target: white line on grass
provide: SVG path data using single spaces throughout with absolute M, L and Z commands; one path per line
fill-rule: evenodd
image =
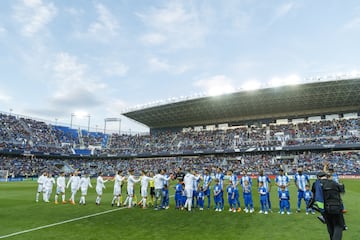
M 72 222 L 84 219 L 101 215 L 117 211 L 127 208 L 125 207 L 121 207 L 123 208 L 119 208 L 106 211 L 89 215 L 72 219 L 63 221 L 61 222 L 51 224 L 34 228 L 26 230 L 13 233 L 6 235 L 0 236 L 0 239 L 6 238 L 14 236 L 31 232 L 47 228 Z

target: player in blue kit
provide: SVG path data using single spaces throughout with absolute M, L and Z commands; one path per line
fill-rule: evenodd
M 223 198 L 222 193 L 223 192 L 220 183 L 219 179 L 216 178 L 215 181 L 216 185 L 214 187 L 214 197 L 215 207 L 215 211 L 219 211 L 221 212 L 223 208 L 222 201 Z
M 261 210 L 258 212 L 261 213 L 268 214 L 268 209 L 267 202 L 268 204 L 267 195 L 267 190 L 262 181 L 260 181 L 259 184 L 258 192 L 260 196 L 260 200 Z
M 194 178 L 193 183 L 193 192 L 192 203 L 192 207 L 193 205 L 195 209 L 196 208 L 198 207 L 198 197 L 197 199 L 199 189 L 200 179 L 200 178 L 196 180 Z M 198 175 L 198 172 L 196 171 L 195 170 L 195 174 Z
M 279 190 L 278 193 L 280 204 L 280 214 L 284 214 L 286 209 L 286 211 L 289 216 L 290 212 L 290 195 L 288 190 L 287 190 L 285 185 L 282 185 Z
M 239 191 L 238 187 L 234 187 L 234 199 L 235 197 L 234 201 L 235 200 L 234 204 L 234 208 L 236 208 L 237 212 L 241 212 L 241 204 L 240 200 Z
M 294 178 L 295 184 L 298 190 L 298 197 L 297 208 L 297 212 L 300 212 L 301 202 L 301 201 L 303 198 L 305 202 L 305 197 L 304 199 L 305 193 L 305 186 L 310 184 L 308 175 L 304 174 L 303 175 L 303 170 L 300 166 L 300 168 L 298 168 L 298 172 L 295 176 Z
M 178 183 L 175 187 L 175 199 L 176 209 L 181 209 L 182 205 L 182 203 L 181 198 L 183 189 L 182 182 L 181 184 L 182 180 L 180 178 L 178 182 Z
M 275 182 L 278 187 L 278 192 L 281 191 L 281 186 L 285 186 L 285 190 L 288 190 L 288 187 L 290 183 L 289 177 L 284 174 L 284 170 L 283 169 L 279 169 L 279 175 L 275 177 Z M 280 202 L 278 203 L 280 204 Z M 280 205 L 279 206 L 280 209 Z
M 307 185 L 305 187 L 304 197 L 306 204 L 306 212 L 307 216 L 311 211 L 312 214 L 316 214 L 315 213 L 313 209 L 308 207 L 310 202 L 313 197 L 313 194 L 311 190 L 310 191 L 310 187 L 311 186 Z
M 168 209 L 169 207 L 169 191 L 167 186 L 166 183 L 163 187 L 162 192 L 163 196 L 163 200 L 161 204 L 161 207 L 164 209 Z
M 267 210 L 271 211 L 271 203 L 270 199 L 271 183 L 270 179 L 266 174 L 265 176 L 263 170 L 261 170 L 259 171 L 258 182 L 258 187 L 260 187 L 259 184 L 261 182 L 263 182 L 263 186 L 266 190 L 267 202 L 267 206 L 269 209 Z
M 210 209 L 211 197 L 210 198 L 211 188 L 210 184 L 211 186 L 212 179 L 209 173 L 209 170 L 207 169 L 204 170 L 203 181 L 203 186 L 204 196 L 208 197 L 207 198 L 207 209 Z
M 228 199 L 229 209 L 230 212 L 236 212 L 235 205 L 235 197 L 234 186 L 232 182 L 233 181 L 229 181 L 229 185 L 227 186 L 226 191 L 228 195 Z
M 204 192 L 203 187 L 200 187 L 197 197 L 199 209 L 201 212 L 204 208 L 204 202 L 205 196 Z
M 247 212 L 253 213 L 254 211 L 252 195 L 252 187 L 248 181 L 246 179 L 243 183 L 243 194 L 245 209 L 245 213 L 249 213 Z
M 221 189 L 221 202 L 222 200 L 221 206 L 224 207 L 224 202 L 223 193 L 224 187 L 223 183 L 224 179 L 224 175 L 221 168 L 219 166 L 216 170 L 215 176 L 216 177 L 214 178 L 219 180 L 219 184 Z

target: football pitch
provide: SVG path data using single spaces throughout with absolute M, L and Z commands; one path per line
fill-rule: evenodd
M 113 183 L 108 181 L 100 206 L 95 205 L 96 194 L 94 189 L 89 189 L 86 206 L 80 205 L 61 204 L 57 205 L 53 203 L 35 202 L 35 196 L 37 184 L 32 181 L 16 182 L 0 183 L 0 239 L 64 239 L 68 240 L 81 239 L 138 239 L 228 239 L 293 239 L 328 239 L 326 226 L 316 219 L 316 215 L 306 215 L 304 209 L 304 203 L 302 203 L 302 212 L 296 213 L 297 194 L 293 182 L 290 189 L 292 215 L 282 215 L 278 213 L 279 209 L 276 188 L 272 188 L 271 195 L 273 212 L 267 215 L 259 214 L 259 199 L 254 186 L 253 197 L 256 212 L 251 214 L 243 212 L 237 213 L 229 212 L 227 202 L 225 198 L 225 211 L 216 213 L 213 209 L 201 211 L 197 209 L 191 212 L 175 210 L 173 197 L 170 198 L 170 209 L 155 211 L 151 208 L 143 209 L 136 207 L 131 209 L 111 207 Z M 346 193 L 343 197 L 345 206 L 348 211 L 345 217 L 349 229 L 343 232 L 343 239 L 360 239 L 360 209 L 357 205 L 360 199 L 360 180 L 344 180 L 346 188 Z M 75 198 L 79 201 L 80 191 Z M 71 194 L 67 192 L 67 200 Z M 138 187 L 135 192 L 139 193 Z M 241 204 L 243 200 L 241 196 Z

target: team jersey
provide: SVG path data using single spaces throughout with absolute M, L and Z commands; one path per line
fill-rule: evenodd
M 129 175 L 129 176 L 127 180 L 127 184 L 128 188 L 133 188 L 134 184 L 140 181 L 140 179 L 134 179 L 136 178 L 132 175 Z
M 212 188 L 210 187 L 212 180 L 212 179 L 210 175 L 204 175 L 203 178 L 203 189 L 206 190 Z
M 233 185 L 229 185 L 226 189 L 226 190 L 228 194 L 228 198 L 232 198 L 232 197 L 234 193 L 234 189 Z
M 271 183 L 271 182 L 268 176 L 264 175 L 262 176 L 258 176 L 258 183 L 262 181 L 263 182 L 263 186 L 268 192 L 269 190 L 269 183 Z
M 251 188 L 252 182 L 252 181 L 251 177 L 246 175 L 247 176 L 242 176 L 240 180 L 240 183 L 243 188 L 245 187 L 245 181 L 249 181 L 248 182 Z
M 141 179 L 141 186 L 142 188 L 146 188 L 147 190 L 149 183 L 153 178 L 151 178 L 147 176 L 142 176 Z
M 313 197 L 313 193 L 309 190 L 306 190 L 304 193 L 304 198 L 305 200 L 309 200 Z
M 54 184 L 55 184 L 55 179 L 52 177 L 48 177 L 44 179 L 44 185 L 45 189 L 49 189 L 48 190 L 52 189 Z
M 87 189 L 88 187 L 92 187 L 91 182 L 89 177 L 81 177 L 80 182 L 80 188 L 83 189 Z
M 58 188 L 62 188 L 64 189 L 66 187 L 65 178 L 64 176 L 59 176 L 56 181 L 57 186 Z
M 120 188 L 122 184 L 122 183 L 125 179 L 126 178 L 117 174 L 116 175 L 114 181 L 114 188 Z
M 98 176 L 97 179 L 96 189 L 102 189 L 105 188 L 103 189 L 107 188 L 105 187 L 103 178 L 100 176 Z
M 296 185 L 297 185 L 299 190 L 301 191 L 305 191 L 305 185 L 308 184 L 309 180 L 309 177 L 305 174 L 300 175 L 300 174 L 297 173 L 295 176 L 294 180 Z
M 233 186 L 237 186 L 238 182 L 238 179 L 236 175 L 232 175 L 229 177 L 229 181 L 231 181 Z
M 196 191 L 197 191 L 199 186 L 200 180 L 200 178 L 199 178 L 195 180 L 193 180 L 193 190 Z
M 197 197 L 198 199 L 203 200 L 204 200 L 204 192 L 202 191 L 200 191 Z
M 187 189 L 191 189 L 191 190 L 195 189 L 193 187 L 193 182 L 195 179 L 195 181 L 199 179 L 200 177 L 201 176 L 197 176 L 197 177 L 190 173 L 187 173 L 184 178 L 184 182 L 186 190 Z
M 181 193 L 183 189 L 182 190 L 182 185 L 183 184 L 179 183 L 175 186 L 175 191 L 177 194 L 181 194 Z
M 246 185 L 248 186 L 243 186 L 243 193 L 248 194 L 252 192 L 252 188 L 251 185 Z
M 156 174 L 154 177 L 154 185 L 155 189 L 162 189 L 164 185 L 164 180 L 169 180 L 170 178 L 171 177 L 166 177 L 161 174 Z
M 275 181 L 278 186 L 280 191 L 280 186 L 284 185 L 287 189 L 288 183 L 289 185 L 289 180 L 288 176 L 282 175 L 284 176 L 278 175 L 275 180 Z
M 282 200 L 290 200 L 290 196 L 288 191 L 286 190 L 284 191 L 279 191 L 278 195 L 279 193 L 279 199 Z
M 261 196 L 266 196 L 267 192 L 267 188 L 266 190 L 265 186 L 261 186 L 263 187 L 259 187 L 258 191 Z
M 42 175 L 38 178 L 37 182 L 38 184 L 43 185 L 47 177 L 43 175 Z
M 72 189 L 74 190 L 79 189 L 80 185 L 80 177 L 78 176 L 71 176 L 68 182 L 67 187 L 71 186 L 71 190 Z
M 222 173 L 216 173 L 215 176 L 215 178 L 219 180 L 219 184 L 222 190 L 223 188 L 224 174 Z
M 214 186 L 214 191 L 213 189 L 214 193 L 215 198 L 216 197 L 221 193 L 222 189 L 220 185 L 221 184 L 218 184 Z

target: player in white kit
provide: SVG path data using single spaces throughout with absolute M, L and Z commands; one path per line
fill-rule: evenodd
M 90 174 L 83 174 L 80 180 L 80 185 L 81 195 L 79 204 L 82 205 L 80 204 L 86 205 L 86 199 L 87 191 L 89 187 L 92 188 L 91 181 L 89 175 Z
M 195 175 L 195 171 L 193 170 L 189 170 L 187 174 L 186 174 L 184 178 L 185 192 L 187 199 L 184 205 L 184 209 L 185 208 L 187 207 L 188 211 L 191 211 L 193 194 L 194 186 L 193 187 L 193 182 L 198 180 L 200 179 L 200 175 Z
M 141 203 L 143 208 L 146 208 L 146 204 L 148 192 L 149 181 L 153 180 L 153 178 L 147 176 L 145 171 L 143 169 L 142 171 L 142 176 L 140 177 L 141 181 L 141 194 L 142 200 L 139 202 Z
M 42 193 L 44 190 L 44 183 L 47 176 L 47 173 L 45 172 L 40 176 L 39 176 L 37 181 L 38 185 L 36 196 L 36 202 L 40 201 L 39 200 L 39 196 L 41 192 Z
M 44 184 L 44 189 L 43 196 L 44 202 L 49 202 L 50 197 L 52 192 L 53 186 L 55 183 L 55 179 L 51 176 L 53 175 L 49 173 L 45 179 Z
M 75 205 L 75 196 L 80 187 L 80 178 L 77 171 L 75 171 L 70 178 L 67 184 L 67 187 L 65 188 L 69 188 L 70 185 L 71 187 L 71 196 L 69 200 L 70 203 L 74 205 Z
M 128 208 L 131 208 L 132 206 L 132 202 L 134 195 L 134 184 L 141 181 L 139 180 L 141 179 L 136 179 L 134 175 L 134 170 L 132 169 L 129 170 L 129 175 L 127 181 L 127 191 L 129 199 L 128 200 Z
M 57 184 L 55 199 L 55 204 L 58 204 L 58 199 L 60 193 L 62 197 L 62 203 L 64 204 L 66 203 L 65 198 L 65 189 L 66 185 L 65 174 L 64 172 L 61 172 L 59 177 L 56 180 L 56 186 Z
M 122 171 L 119 170 L 115 176 L 114 179 L 114 187 L 113 194 L 114 196 L 111 205 L 114 206 L 116 202 L 117 207 L 120 207 L 121 199 L 120 200 L 122 190 L 121 187 L 123 182 L 126 178 L 123 176 L 122 175 Z
M 103 180 L 102 173 L 103 172 L 99 172 L 97 179 L 96 189 L 97 195 L 96 201 L 96 205 L 100 205 L 101 201 L 101 198 L 103 193 L 103 189 L 105 189 L 106 188 L 104 183 L 105 183 L 109 180 Z

